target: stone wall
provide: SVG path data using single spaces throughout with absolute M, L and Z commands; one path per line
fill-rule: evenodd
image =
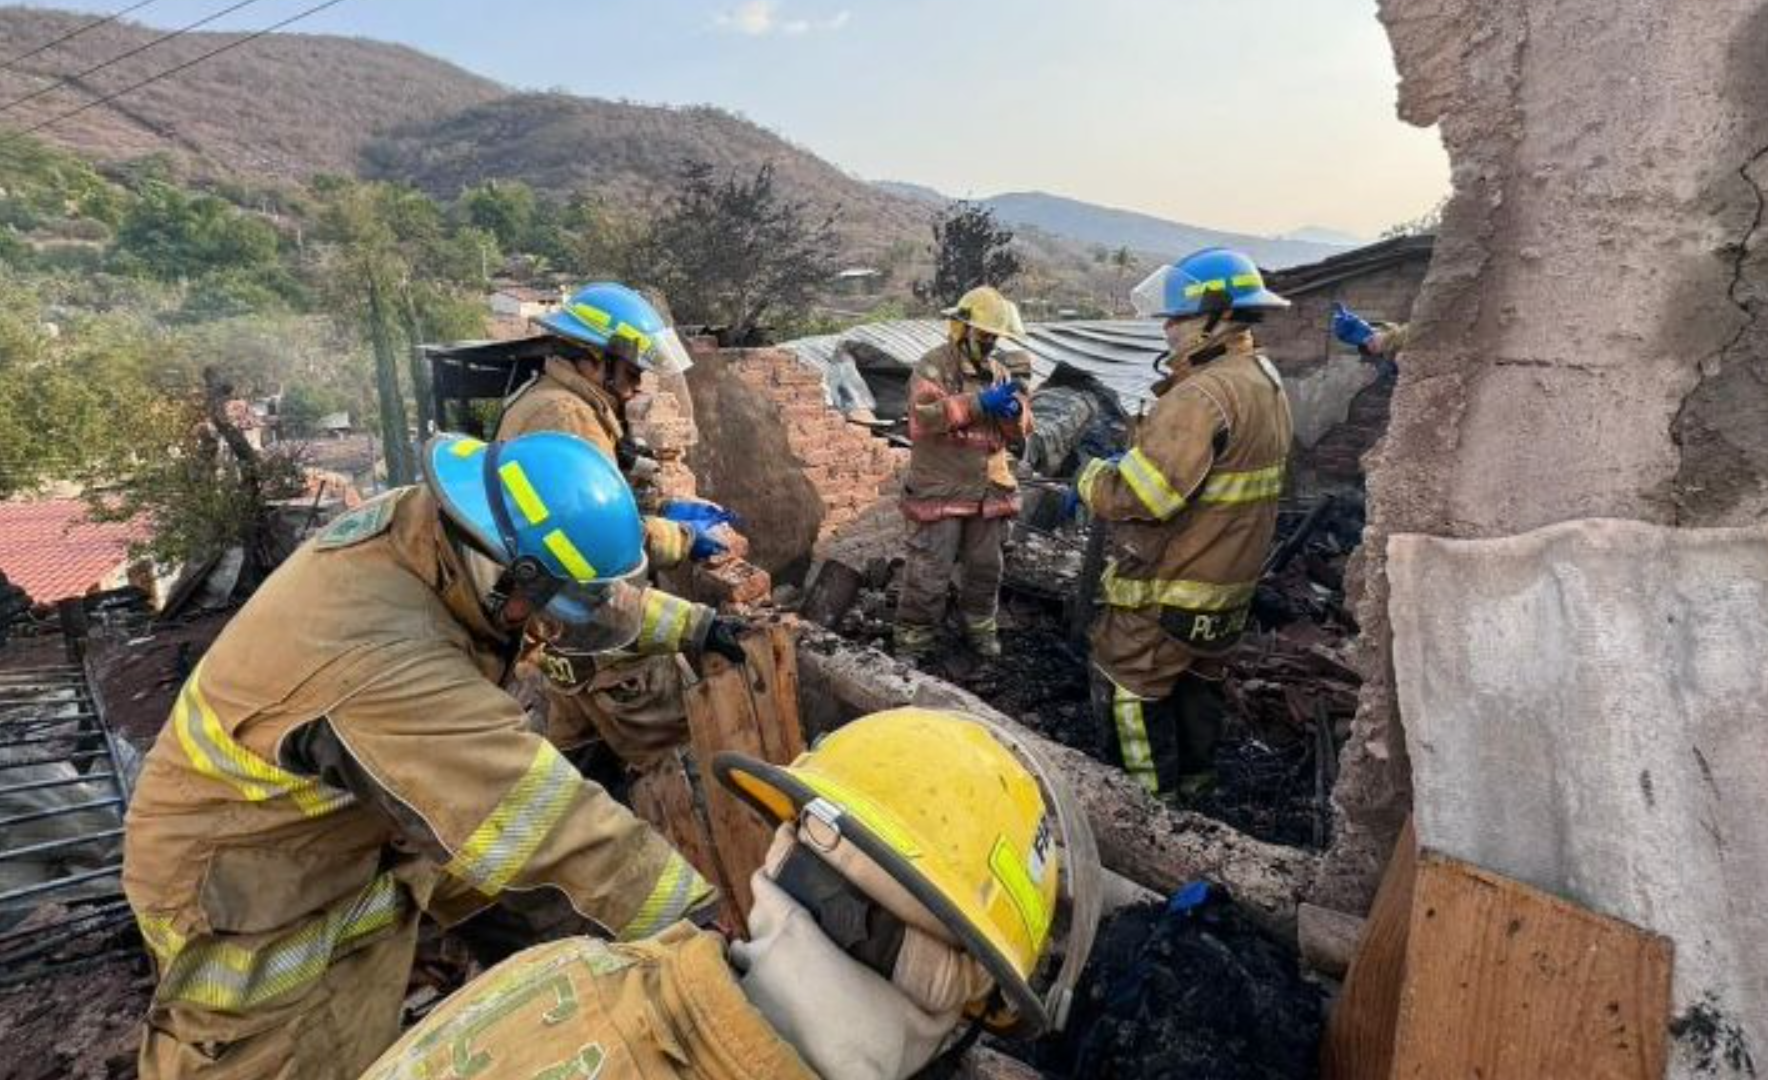
M 700 494 L 740 513 L 751 545 L 750 559 L 782 581 L 800 581 L 821 547 L 875 525 L 880 512 L 895 516 L 894 497 L 907 456 L 824 404 L 822 376 L 781 349 L 698 351 L 688 379 L 700 439 L 686 461 L 700 481 Z
M 1579 517 L 1618 517 L 1672 525 L 1721 525 L 1758 520 L 1768 508 L 1768 326 L 1758 318 L 1768 275 L 1761 238 L 1768 151 L 1768 9 L 1757 0 L 1665 4 L 1652 0 L 1380 0 L 1401 77 L 1399 114 L 1414 125 L 1440 125 L 1455 182 L 1394 396 L 1390 431 L 1374 458 L 1359 610 L 1366 684 L 1337 787 L 1338 836 L 1321 875 L 1316 901 L 1345 911 L 1365 907 L 1411 800 L 1410 769 L 1394 697 L 1384 555 L 1388 536 L 1406 533 L 1462 538 L 1500 537 Z

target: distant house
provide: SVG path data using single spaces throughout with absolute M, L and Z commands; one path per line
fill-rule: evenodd
M 24 589 L 35 604 L 47 604 L 135 583 L 153 596 L 155 583 L 150 563 L 129 557 L 129 544 L 148 540 L 152 534 L 143 523 L 100 524 L 88 521 L 86 504 L 79 499 L 41 499 L 0 502 L 0 570 L 12 584 Z
M 875 294 L 882 285 L 884 278 L 883 271 L 869 267 L 852 267 L 840 271 L 834 275 L 834 285 L 836 293 L 852 296 L 861 296 Z
M 489 296 L 489 306 L 495 318 L 527 321 L 559 306 L 561 298 L 558 292 L 517 285 L 507 285 L 497 289 Z
M 284 445 L 292 450 L 309 474 L 335 475 L 347 481 L 350 486 L 361 492 L 379 491 L 384 474 L 379 440 L 371 434 L 327 434 L 310 439 L 286 440 Z M 343 495 L 341 491 L 331 490 L 329 494 Z

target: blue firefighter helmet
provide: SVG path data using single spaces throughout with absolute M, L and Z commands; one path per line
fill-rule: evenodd
M 1155 318 L 1185 318 L 1231 310 L 1277 310 L 1290 307 L 1290 302 L 1266 288 L 1261 272 L 1249 257 L 1231 249 L 1216 247 L 1196 252 L 1171 265 L 1159 268 L 1132 291 L 1132 301 L 1138 316 Z
M 532 322 L 550 334 L 629 362 L 641 370 L 676 375 L 691 366 L 691 361 L 676 332 L 652 304 L 634 290 L 618 283 L 600 282 L 587 285 L 568 298 L 560 309 L 535 317 Z
M 642 522 L 633 494 L 612 460 L 582 439 L 544 431 L 493 444 L 455 434 L 438 434 L 425 447 L 426 480 L 449 520 L 465 533 L 475 549 L 507 570 L 499 591 L 518 586 L 539 606 L 562 621 L 578 626 L 590 620 L 608 601 L 615 586 L 642 578 L 646 570 Z

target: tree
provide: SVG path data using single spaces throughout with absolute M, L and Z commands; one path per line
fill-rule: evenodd
M 137 456 L 113 471 L 117 479 L 87 489 L 89 516 L 98 521 L 147 521 L 153 538 L 135 548 L 165 565 L 193 561 L 239 546 L 245 554 L 238 587 L 248 594 L 288 555 L 291 539 L 278 523 L 277 502 L 301 495 L 306 483 L 298 456 L 285 449 L 258 450 L 250 444 L 229 413 L 234 388 L 210 368 L 202 373 L 202 385 L 177 398 L 163 401 L 148 415 L 138 418 L 139 433 L 159 442 L 159 452 Z
M 1010 248 L 1015 234 L 1011 229 L 999 224 L 989 207 L 962 201 L 949 206 L 934 222 L 932 228 L 936 251 L 933 281 L 914 283 L 917 299 L 943 307 L 954 304 L 967 290 L 980 285 L 1004 286 L 1025 269 L 1019 255 Z
M 529 251 L 539 211 L 535 193 L 528 185 L 520 181 L 487 180 L 466 190 L 455 203 L 454 210 L 460 222 L 492 235 L 505 251 Z
M 152 183 L 125 213 L 117 234 L 118 265 L 129 272 L 142 272 L 165 281 L 194 278 L 216 271 L 238 272 L 274 266 L 278 260 L 277 233 L 265 221 L 246 215 L 217 197 L 190 193 L 166 184 Z
M 682 167 L 682 187 L 670 208 L 659 218 L 638 248 L 637 261 L 648 273 L 634 276 L 661 284 L 680 322 L 726 327 L 732 340 L 753 341 L 765 319 L 776 312 L 789 316 L 805 309 L 814 293 L 828 282 L 835 271 L 837 243 L 833 213 L 819 217 L 805 203 L 784 198 L 776 188 L 773 166 L 764 163 L 751 177 L 718 177 L 711 164 L 692 160 Z

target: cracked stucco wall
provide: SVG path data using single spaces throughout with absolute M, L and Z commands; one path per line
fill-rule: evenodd
M 1762 192 L 1768 173 L 1768 7 L 1759 0 L 1378 0 L 1401 76 L 1399 111 L 1403 121 L 1439 128 L 1451 157 L 1453 188 L 1394 400 L 1391 426 L 1369 475 L 1370 530 L 1357 568 L 1365 686 L 1337 790 L 1339 830 L 1316 889 L 1316 902 L 1343 910 L 1365 909 L 1410 801 L 1410 771 L 1394 699 L 1383 553 L 1390 534 L 1496 537 L 1582 517 L 1614 517 L 1685 526 L 1754 523 L 1768 513 L 1768 318 L 1755 318 L 1768 295 Z

